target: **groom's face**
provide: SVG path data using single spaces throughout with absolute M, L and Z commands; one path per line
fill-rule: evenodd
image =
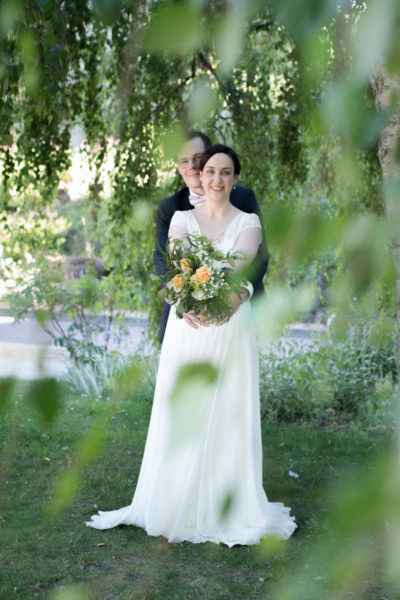
M 205 150 L 204 144 L 201 138 L 197 137 L 186 142 L 178 156 L 178 170 L 188 188 L 195 193 L 202 194 L 203 190 L 200 178 L 200 172 L 198 166 L 198 159 Z

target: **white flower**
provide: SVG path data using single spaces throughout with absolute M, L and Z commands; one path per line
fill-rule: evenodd
M 202 290 L 197 290 L 192 292 L 192 297 L 197 300 L 204 300 L 206 297 L 206 295 L 204 291 Z

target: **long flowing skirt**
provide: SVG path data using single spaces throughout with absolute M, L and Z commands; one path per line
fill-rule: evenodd
M 189 541 L 194 542 L 212 541 L 230 546 L 237 544 L 257 544 L 263 536 L 273 535 L 286 540 L 297 527 L 288 507 L 279 502 L 269 502 L 262 485 L 262 454 L 259 397 L 257 348 L 250 321 L 250 307 L 246 302 L 225 325 L 202 327 L 195 330 L 171 311 L 161 352 L 152 412 L 143 459 L 135 493 L 131 504 L 123 508 L 94 515 L 87 525 L 99 529 L 107 529 L 121 524 L 142 526 L 150 535 L 166 537 L 171 542 Z M 180 368 L 191 363 L 200 363 L 192 369 L 196 375 L 187 381 L 181 378 L 179 387 L 175 384 Z M 206 383 L 211 364 L 217 371 L 216 381 Z

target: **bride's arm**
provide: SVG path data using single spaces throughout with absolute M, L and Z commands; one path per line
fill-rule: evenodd
M 168 231 L 169 249 L 173 249 L 174 244 L 173 243 L 175 239 L 178 239 L 185 240 L 188 232 L 187 231 L 184 227 L 180 227 L 175 225 L 171 225 Z
M 234 270 L 239 271 L 250 264 L 257 254 L 259 245 L 261 242 L 261 229 L 258 227 L 252 227 L 244 230 L 240 235 L 233 249 L 233 252 L 240 252 L 240 257 L 235 260 Z M 221 325 L 227 322 L 229 319 L 236 311 L 242 303 L 250 298 L 250 293 L 248 289 L 243 286 L 239 293 L 232 293 L 231 297 L 232 307 L 230 312 L 227 316 L 215 325 Z
M 261 242 L 261 230 L 257 227 L 251 227 L 242 231 L 232 251 L 241 253 L 239 258 L 235 262 L 234 270 L 237 271 L 250 264 L 257 254 L 259 246 Z

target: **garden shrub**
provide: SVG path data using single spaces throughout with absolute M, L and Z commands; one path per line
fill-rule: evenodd
M 262 417 L 286 421 L 293 421 L 297 419 L 347 419 L 355 417 L 366 418 L 371 417 L 376 413 L 386 413 L 394 397 L 397 378 L 397 351 L 394 328 L 378 338 L 373 326 L 350 327 L 344 340 L 338 341 L 329 336 L 315 341 L 308 345 L 294 341 L 287 342 L 279 341 L 274 344 L 269 351 L 261 354 L 260 363 L 260 392 Z

